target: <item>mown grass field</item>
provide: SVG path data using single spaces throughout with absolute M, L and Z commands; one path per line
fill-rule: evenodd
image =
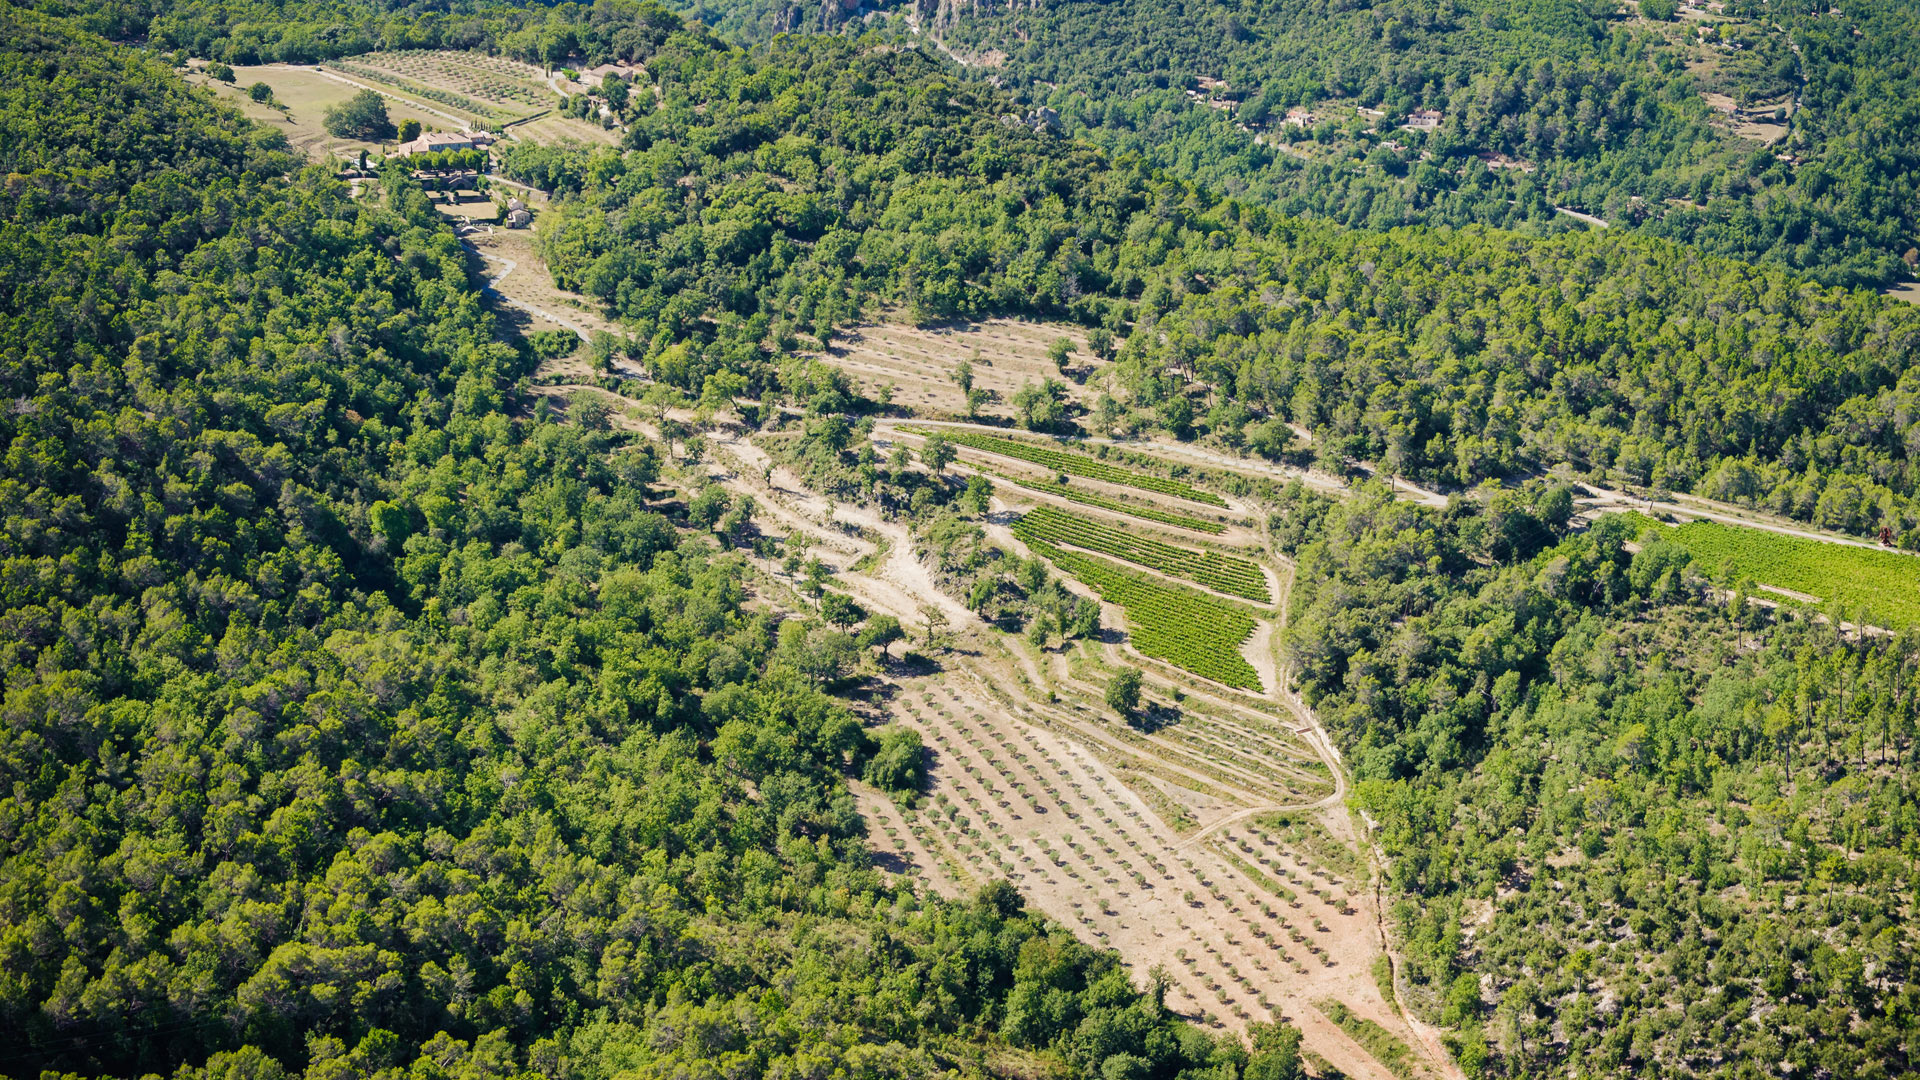
M 361 91 L 359 87 L 327 77 L 313 70 L 274 65 L 234 67 L 236 82 L 228 85 L 196 74 L 191 81 L 212 90 L 225 103 L 235 107 L 250 118 L 283 132 L 294 147 L 317 161 L 329 153 L 347 159 L 363 149 L 378 155 L 391 149 L 394 142 L 372 142 L 331 136 L 324 128 L 325 109 L 345 102 Z M 454 126 L 447 118 L 408 106 L 389 96 L 386 102 L 390 118 L 397 124 L 406 119 L 417 120 L 428 129 L 448 129 Z M 266 83 L 273 89 L 278 108 L 250 101 L 246 89 L 256 81 Z

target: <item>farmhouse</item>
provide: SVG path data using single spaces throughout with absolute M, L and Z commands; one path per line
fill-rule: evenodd
M 1407 123 L 1403 126 L 1409 130 L 1428 131 L 1438 130 L 1445 116 L 1441 111 L 1432 109 L 1420 109 L 1410 112 Z
M 1314 113 L 1304 108 L 1297 107 L 1289 109 L 1283 121 L 1284 125 L 1305 128 L 1312 128 L 1317 122 L 1317 118 Z
M 472 149 L 492 145 L 492 137 L 484 133 L 448 133 L 432 132 L 423 134 L 411 141 L 401 144 L 396 151 L 396 156 L 409 156 L 416 154 Z

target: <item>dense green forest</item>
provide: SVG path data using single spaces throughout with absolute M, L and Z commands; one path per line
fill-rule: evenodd
M 1007 102 L 920 52 L 801 37 L 747 54 L 683 33 L 648 57 L 662 100 L 630 112 L 626 150 L 513 146 L 504 173 L 567 196 L 540 239 L 558 282 L 604 301 L 627 321 L 654 376 L 697 394 L 715 371 L 748 375 L 751 392 L 778 381 L 786 351 L 823 340 L 875 302 L 901 305 L 920 322 L 1008 311 L 1067 318 L 1128 335 L 1117 359 L 1121 409 L 1086 425 L 1150 426 L 1286 454 L 1288 420 L 1312 432 L 1314 453 L 1336 470 L 1355 460 L 1444 487 L 1566 466 L 1599 480 L 1703 492 L 1849 532 L 1889 531 L 1906 547 L 1920 546 L 1920 477 L 1910 452 L 1920 434 L 1920 312 L 1864 293 L 1834 290 L 1648 237 L 1602 232 L 1533 240 L 1477 228 L 1356 232 L 1274 214 L 1001 119 Z M 829 385 L 819 409 L 846 407 Z
M 649 52 L 684 21 L 658 6 L 629 0 L 597 0 L 592 4 L 549 4 L 519 0 L 452 0 L 448 3 L 382 3 L 357 0 L 111 0 L 105 3 L 79 3 L 74 0 L 40 0 L 31 6 L 70 19 L 87 30 L 115 40 L 138 41 L 164 53 L 176 51 L 230 64 L 311 63 L 383 49 L 472 49 L 506 55 L 532 63 L 554 65 L 582 59 L 592 64 Z
M 372 203 L 150 60 L 34 15 L 0 7 L 0 168 L 5 170 L 0 303 L 4 517 L 5 712 L 0 755 L 0 1071 L 12 1076 L 457 1077 L 664 1075 L 980 1075 L 988 1052 L 1034 1053 L 1072 1076 L 1291 1076 L 1294 1043 L 1272 1036 L 1255 1056 L 1173 1020 L 1114 960 L 1027 913 L 1004 884 L 963 905 L 923 900 L 875 874 L 843 777 L 890 741 L 864 730 L 807 659 L 826 628 L 745 608 L 737 557 L 685 528 L 649 445 L 584 423 L 554 424 L 512 392 L 531 358 L 499 340 L 458 245 L 417 188 L 395 171 Z M 910 782 L 916 770 L 892 762 L 876 776 Z
M 1883 137 L 1912 103 L 1892 4 L 1847 13 L 1864 31 L 1820 37 L 1813 13 L 1777 12 L 1807 64 L 1818 163 L 1710 199 L 1696 218 L 1652 216 L 1640 230 L 1529 236 L 1485 223 L 1546 224 L 1554 189 L 1505 217 L 1471 209 L 1574 172 L 1438 179 L 1447 226 L 1360 233 L 1295 215 L 1276 160 L 1223 169 L 1128 150 L 1116 123 L 1072 111 L 1095 144 L 1035 129 L 1019 100 L 898 39 L 789 38 L 741 51 L 651 5 L 375 7 L 204 3 L 0 7 L 0 409 L 5 712 L 0 737 L 0 1072 L 13 1076 L 340 1077 L 1057 1074 L 1119 1080 L 1288 1080 L 1300 1071 L 1293 1035 L 1259 1030 L 1251 1049 L 1180 1023 L 1118 964 L 991 885 L 965 904 L 919 896 L 873 869 L 846 776 L 908 792 L 920 773 L 897 733 L 866 729 L 833 683 L 846 633 L 748 603 L 730 529 L 715 537 L 711 501 L 662 482 L 663 450 L 580 409 L 563 425 L 523 393 L 536 357 L 487 313 L 465 251 L 403 170 L 388 170 L 365 201 L 153 58 L 179 49 L 236 62 L 317 59 L 377 47 L 471 46 L 539 60 L 642 59 L 660 94 L 631 94 L 621 148 L 510 146 L 501 171 L 556 193 L 538 239 L 559 283 L 605 302 L 653 378 L 688 395 L 802 409 L 787 456 L 846 491 L 923 510 L 938 566 L 985 613 L 1009 606 L 1005 556 L 984 549 L 985 481 L 962 495 L 855 440 L 875 404 L 805 355 L 862 315 L 898 308 L 922 323 L 1005 312 L 1072 320 L 1121 337 L 1109 399 L 1085 415 L 1035 386 L 1030 426 L 1169 433 L 1475 491 L 1426 510 L 1369 487 L 1345 504 L 1288 491 L 1268 530 L 1299 563 L 1287 643 L 1303 692 L 1341 744 L 1383 849 L 1416 999 L 1474 1074 L 1912 1074 L 1915 647 L 1746 604 L 1751 586 L 1613 518 L 1575 531 L 1569 490 L 1540 472 L 1694 491 L 1920 547 L 1920 312 L 1795 275 L 1878 281 L 1911 210 L 1901 139 Z M 1612 63 L 1656 63 L 1625 27 L 1579 37 L 1592 13 L 1544 4 L 1377 20 L 1409 62 L 1278 89 L 1269 106 L 1378 95 L 1399 110 L 1475 92 L 1488 55 L 1569 64 L 1598 86 Z M 1011 570 L 1041 635 L 1090 636 L 1099 619 L 1035 562 Z M 1682 156 L 1714 146 L 1677 81 L 1620 87 Z M 1846 220 L 1844 236 L 1752 241 L 1798 212 Z M 1640 167 L 1569 143 L 1566 169 Z M 1258 22 L 1218 25 L 1219 42 L 1262 42 Z M 1756 44 L 1755 95 L 1779 59 Z
M 1920 235 L 1920 108 L 1913 42 L 1920 28 L 1910 3 L 1872 0 L 1839 8 L 1796 0 L 1734 0 L 1709 17 L 1675 19 L 1676 5 L 1548 0 L 1387 0 L 1344 4 L 1310 0 L 1230 0 L 1213 3 L 1059 1 L 1033 5 L 882 4 L 960 58 L 1028 103 L 1057 107 L 1072 129 L 1115 152 L 1139 153 L 1154 166 L 1284 210 L 1361 226 L 1483 223 L 1545 231 L 1576 227 L 1553 209 L 1561 205 L 1690 241 L 1711 252 L 1795 267 L 1827 283 L 1873 285 L 1907 276 Z M 746 0 L 691 5 L 722 32 L 752 39 L 788 29 L 863 29 L 837 6 Z M 1702 97 L 1710 92 L 1765 117 L 1791 113 L 1779 145 L 1737 133 Z M 1399 130 L 1412 110 L 1439 109 L 1447 117 L 1437 130 Z M 1305 110 L 1306 122 L 1288 123 L 1289 110 Z
M 1748 605 L 1751 585 L 1696 564 L 1676 540 L 1650 532 L 1633 552 L 1630 518 L 1612 516 L 1569 536 L 1567 491 L 1539 484 L 1435 511 L 1392 500 L 1381 487 L 1339 505 L 1294 490 L 1275 522 L 1276 533 L 1300 558 L 1289 644 L 1307 699 L 1347 748 L 1359 805 L 1379 824 L 1411 965 L 1434 1015 L 1458 1027 L 1461 1063 L 1514 1075 L 1912 1076 L 1915 866 L 1920 834 L 1915 735 L 1920 734 L 1920 655 L 1911 639 L 1837 634 L 1833 624 Z
M 1879 286 L 1910 276 L 1920 257 L 1920 66 L 1910 44 L 1920 33 L 1920 16 L 1899 0 L 1864 0 L 1841 11 L 1799 0 L 1735 0 L 1708 21 L 1674 20 L 1665 0 L 1638 9 L 1574 0 L 1398 0 L 1350 5 L 1294 0 L 1199 4 L 1066 2 L 1001 8 L 913 5 L 887 26 L 897 35 L 922 26 L 1021 104 L 1058 107 L 1072 129 L 1115 154 L 1137 154 L 1153 168 L 1292 213 L 1375 229 L 1407 224 L 1487 224 L 1545 233 L 1579 227 L 1554 209 L 1564 206 L 1691 243 L 1710 253 L 1788 266 L 1830 285 Z M 680 22 L 660 9 L 618 0 L 583 5 L 461 0 L 445 5 L 190 0 L 186 2 L 41 0 L 40 6 L 106 35 L 230 63 L 307 63 L 379 49 L 473 48 L 549 65 L 645 58 Z M 725 34 L 754 42 L 797 29 L 865 29 L 840 6 L 745 0 L 684 6 Z M 1779 144 L 1740 134 L 1702 98 L 1712 92 L 1765 119 L 1783 115 Z M 1440 109 L 1447 118 L 1435 131 L 1400 129 L 1418 108 Z M 1288 124 L 1290 109 L 1307 110 L 1311 122 Z

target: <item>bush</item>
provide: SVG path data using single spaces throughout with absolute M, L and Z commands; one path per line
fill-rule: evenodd
M 398 137 L 402 142 L 415 140 L 421 133 L 422 125 L 418 119 L 406 118 L 401 121 L 398 126 Z
M 231 84 L 236 81 L 236 75 L 232 68 L 225 64 L 215 62 L 207 64 L 203 69 L 203 73 L 208 77 L 226 83 Z
M 535 354 L 543 360 L 553 360 L 569 356 L 580 347 L 581 342 L 577 335 L 569 331 L 559 330 L 533 332 L 527 336 L 527 342 Z
M 389 117 L 384 98 L 373 90 L 362 90 L 340 105 L 328 108 L 324 115 L 324 127 L 329 134 L 341 138 L 350 138 L 368 141 L 379 141 L 393 137 L 397 131 Z
M 879 748 L 866 765 L 863 775 L 867 782 L 886 791 L 905 794 L 920 791 L 926 779 L 924 746 L 918 733 L 911 728 L 895 725 L 883 730 L 879 740 Z
M 248 92 L 249 96 L 253 101 L 264 104 L 272 102 L 274 95 L 271 87 L 263 81 L 257 81 L 249 87 Z

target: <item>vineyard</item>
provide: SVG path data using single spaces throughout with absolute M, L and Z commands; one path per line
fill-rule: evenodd
M 336 61 L 328 65 L 353 76 L 388 85 L 422 98 L 491 119 L 511 119 L 527 115 L 553 104 L 553 92 L 539 81 L 539 69 L 507 59 L 468 52 L 409 50 L 366 54 L 350 62 Z
M 1262 687 L 1258 674 L 1239 652 L 1240 645 L 1256 630 L 1256 619 L 1239 606 L 1190 589 L 1161 583 L 1103 559 L 1064 550 L 1038 537 L 1025 539 L 1029 548 L 1126 611 L 1132 644 L 1139 652 L 1227 686 L 1259 692 Z
M 1056 471 L 1107 483 L 1134 488 L 1225 509 L 1228 504 L 1217 494 L 1200 490 L 1182 482 L 1118 466 L 1088 455 L 1040 446 L 1022 441 L 960 429 L 947 429 L 940 433 L 956 445 L 1029 462 Z M 910 433 L 925 436 L 933 432 L 920 428 L 906 428 Z
M 1015 535 L 1030 544 L 1037 540 L 1053 545 L 1066 544 L 1185 579 L 1213 590 L 1264 604 L 1271 602 L 1271 594 L 1264 574 L 1254 563 L 1208 550 L 1188 549 L 1134 534 L 1117 527 L 1043 505 L 1028 512 L 1014 526 Z
M 1894 630 L 1920 626 L 1920 558 L 1903 553 L 1827 543 L 1705 521 L 1693 521 L 1672 530 L 1672 537 L 1686 548 L 1703 570 L 1713 573 L 1730 564 L 1736 575 L 1767 585 L 1815 596 L 1825 603 L 1839 601 L 1853 617 Z
M 1027 490 L 1049 494 L 1076 503 L 1110 511 L 1174 527 L 1216 535 L 1222 534 L 1226 528 L 1223 524 L 1150 508 L 1136 506 L 1071 488 L 1063 484 L 1047 485 L 1037 484 L 993 471 L 994 476 Z

